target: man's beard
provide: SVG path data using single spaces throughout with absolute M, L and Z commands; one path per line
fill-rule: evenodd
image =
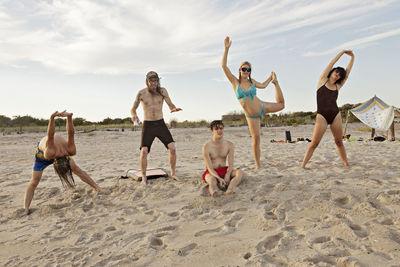
M 150 94 L 154 95 L 158 94 L 157 89 L 157 87 L 153 89 L 149 87 L 149 91 L 148 89 L 149 93 L 152 93 Z

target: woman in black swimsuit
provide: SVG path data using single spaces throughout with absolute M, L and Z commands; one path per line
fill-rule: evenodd
M 302 167 L 304 168 L 312 156 L 314 151 L 322 138 L 329 124 L 337 146 L 339 154 L 345 166 L 348 166 L 346 152 L 342 140 L 342 121 L 336 101 L 338 96 L 338 92 L 345 83 L 348 77 L 354 62 L 354 53 L 350 50 L 343 50 L 329 63 L 320 77 L 318 85 L 317 96 L 317 113 L 315 126 L 312 141 L 307 150 L 303 160 Z M 333 68 L 334 64 L 338 61 L 343 54 L 350 55 L 351 59 L 346 69 L 339 67 Z

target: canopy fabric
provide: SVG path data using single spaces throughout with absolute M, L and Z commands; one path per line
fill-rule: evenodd
M 350 110 L 358 119 L 370 127 L 381 130 L 388 130 L 392 123 L 394 119 L 395 113 L 395 108 L 389 105 L 376 96 L 370 99 L 362 104 Z

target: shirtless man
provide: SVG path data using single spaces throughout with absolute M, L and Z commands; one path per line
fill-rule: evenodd
M 218 194 L 218 187 L 225 189 L 227 186 L 226 194 L 233 194 L 233 189 L 240 184 L 243 178 L 243 171 L 233 169 L 234 157 L 234 146 L 232 142 L 224 140 L 223 136 L 224 134 L 224 126 L 221 120 L 214 120 L 210 126 L 212 135 L 213 135 L 212 139 L 203 145 L 202 151 L 207 170 L 203 174 L 203 179 L 209 186 L 209 192 L 211 196 L 216 197 Z M 226 166 L 226 160 L 228 157 L 228 166 Z
M 175 180 L 179 180 L 175 172 L 176 162 L 176 150 L 174 140 L 163 119 L 163 114 L 162 109 L 164 99 L 170 109 L 171 113 L 183 110 L 175 106 L 171 100 L 166 89 L 160 86 L 159 76 L 155 71 L 149 71 L 146 76 L 146 83 L 147 87 L 139 91 L 137 95 L 131 111 L 132 121 L 134 123 L 139 120 L 136 111 L 140 103 L 142 103 L 144 113 L 144 117 L 141 140 L 140 151 L 141 149 L 140 160 L 140 164 L 142 176 L 142 185 L 147 183 L 146 171 L 147 167 L 147 156 L 150 151 L 151 146 L 156 136 L 160 140 L 169 151 L 169 160 L 171 171 L 171 175 Z
M 39 183 L 45 168 L 52 164 L 63 185 L 72 188 L 76 186 L 73 178 L 72 173 L 76 174 L 83 181 L 93 187 L 96 191 L 100 191 L 100 187 L 91 179 L 87 173 L 79 168 L 71 156 L 76 155 L 76 148 L 74 140 L 74 128 L 72 120 L 72 113 L 67 113 L 66 111 L 60 112 L 56 111 L 51 115 L 48 126 L 47 135 L 41 139 L 36 150 L 35 161 L 32 173 L 32 177 L 26 189 L 24 205 L 26 215 L 30 213 L 29 208 L 34 195 L 34 192 Z M 55 134 L 55 117 L 67 117 L 66 127 L 67 131 L 67 140 L 60 136 Z

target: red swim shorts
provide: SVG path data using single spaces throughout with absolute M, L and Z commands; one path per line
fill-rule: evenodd
M 225 167 L 222 167 L 214 169 L 218 174 L 221 178 L 225 178 L 224 177 L 227 171 L 228 167 L 227 166 L 223 166 Z M 209 173 L 208 168 L 203 174 L 202 176 L 204 181 L 205 181 L 205 176 Z

